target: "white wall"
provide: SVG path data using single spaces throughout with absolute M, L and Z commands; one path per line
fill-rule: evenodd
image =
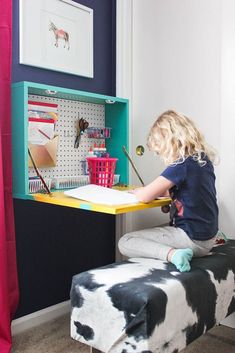
M 219 0 L 150 0 L 146 1 L 140 0 L 133 0 L 133 68 L 133 103 L 135 118 L 151 120 L 164 110 L 172 107 L 193 117 L 203 129 L 211 143 L 217 144 L 219 133 L 220 103 L 221 29 L 221 9 Z M 136 132 L 142 135 L 141 131 L 137 127 Z M 212 122 L 214 126 L 212 132 Z
M 150 0 L 146 1 L 140 0 L 133 0 L 133 7 L 133 127 L 133 152 L 138 144 L 145 144 L 147 133 L 156 116 L 167 109 L 172 108 L 188 115 L 193 118 L 204 133 L 209 142 L 217 147 L 220 134 L 220 103 L 221 39 L 221 0 Z M 144 179 L 148 182 L 158 175 L 164 166 L 148 151 L 142 158 L 134 157 L 139 170 L 144 171 Z M 133 215 L 134 223 L 134 229 L 156 224 L 157 220 L 164 221 L 160 214 L 155 211 Z
M 220 169 L 220 183 L 219 187 L 220 205 L 220 228 L 234 238 L 235 238 L 235 219 L 233 205 L 234 207 L 235 185 L 235 160 L 234 156 L 235 146 L 235 23 L 234 19 L 235 9 L 235 4 L 234 0 L 223 0 L 222 17 L 222 41 L 221 52 L 222 56 L 221 75 L 221 107 L 220 128 L 221 132 L 220 137 L 220 154 L 221 158 Z

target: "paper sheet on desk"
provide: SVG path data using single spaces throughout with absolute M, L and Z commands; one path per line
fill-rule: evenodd
M 65 195 L 75 198 L 87 201 L 98 204 L 113 205 L 117 205 L 128 204 L 139 203 L 134 194 L 129 193 L 125 191 L 121 191 L 108 188 L 92 184 L 87 185 L 75 189 L 69 190 L 64 192 Z

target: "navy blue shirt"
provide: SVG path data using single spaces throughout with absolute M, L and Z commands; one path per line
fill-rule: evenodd
M 188 157 L 181 163 L 169 166 L 163 171 L 161 175 L 175 184 L 171 189 L 170 192 L 172 199 L 171 211 L 172 225 L 183 229 L 191 239 L 198 240 L 208 240 L 215 236 L 218 230 L 218 209 L 216 197 L 215 181 L 215 177 L 213 165 L 207 157 L 203 157 L 206 164 L 202 166 L 192 157 Z

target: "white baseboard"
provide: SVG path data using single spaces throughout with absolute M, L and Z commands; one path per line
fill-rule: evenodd
M 63 302 L 46 308 L 35 312 L 25 316 L 19 318 L 12 321 L 11 330 L 12 328 L 12 335 L 15 335 L 24 331 L 31 328 L 47 322 L 57 318 L 65 314 L 70 312 L 70 300 Z

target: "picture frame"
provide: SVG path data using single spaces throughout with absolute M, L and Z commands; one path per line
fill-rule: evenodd
M 68 0 L 52 0 L 48 1 L 40 0 L 35 1 L 29 0 L 20 0 L 20 58 L 19 60 L 20 64 L 28 65 L 90 78 L 94 77 L 93 62 L 93 9 L 82 5 L 74 1 Z

